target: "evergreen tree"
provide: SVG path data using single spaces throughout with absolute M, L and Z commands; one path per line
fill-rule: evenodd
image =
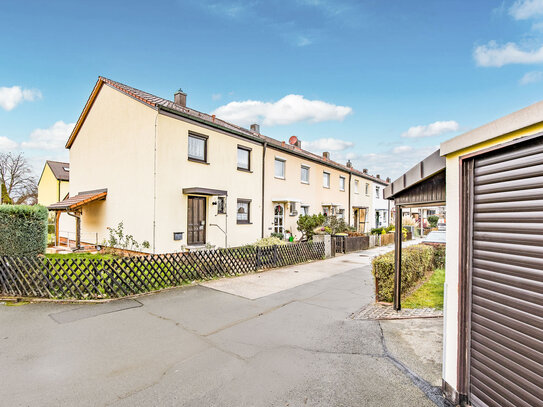
M 13 204 L 13 202 L 8 193 L 7 190 L 5 183 L 2 183 L 1 186 L 1 199 L 0 203 L 5 204 Z

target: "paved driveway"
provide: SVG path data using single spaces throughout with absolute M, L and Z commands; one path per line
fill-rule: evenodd
M 372 300 L 374 290 L 367 255 L 352 254 L 334 259 L 291 268 L 293 274 L 317 269 L 332 271 L 315 280 L 254 299 L 202 286 L 187 287 L 129 300 L 97 305 L 65 305 L 45 303 L 0 307 L 0 404 L 12 406 L 277 406 L 435 406 L 416 385 L 417 381 L 390 358 L 383 345 L 382 329 L 378 322 L 353 320 L 348 316 Z

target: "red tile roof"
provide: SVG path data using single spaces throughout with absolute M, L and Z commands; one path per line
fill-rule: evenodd
M 98 200 L 105 199 L 107 195 L 107 189 L 98 190 L 83 192 L 79 194 L 48 206 L 49 210 L 71 211 L 77 209 L 82 206 L 88 203 Z

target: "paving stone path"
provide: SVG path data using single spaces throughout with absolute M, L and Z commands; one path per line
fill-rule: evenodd
M 410 309 L 403 309 L 399 311 L 395 311 L 392 306 L 378 303 L 371 303 L 351 315 L 351 318 L 357 320 L 388 320 L 401 319 L 424 318 L 435 318 L 443 316 L 443 311 L 432 308 Z

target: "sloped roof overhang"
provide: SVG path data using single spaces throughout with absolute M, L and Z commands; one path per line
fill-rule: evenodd
M 226 190 L 222 190 L 214 189 L 199 187 L 193 187 L 189 188 L 185 188 L 182 190 L 184 195 L 196 195 L 217 196 L 227 196 L 228 194 Z
M 440 155 L 440 150 L 439 149 L 417 164 L 412 168 L 385 188 L 385 198 L 391 200 L 408 189 L 432 177 L 441 172 L 445 171 L 446 165 L 446 158 Z
M 103 200 L 106 199 L 107 193 L 107 189 L 101 189 L 97 190 L 81 192 L 74 196 L 53 204 L 48 207 L 49 210 L 56 211 L 74 211 L 89 203 L 99 200 Z

